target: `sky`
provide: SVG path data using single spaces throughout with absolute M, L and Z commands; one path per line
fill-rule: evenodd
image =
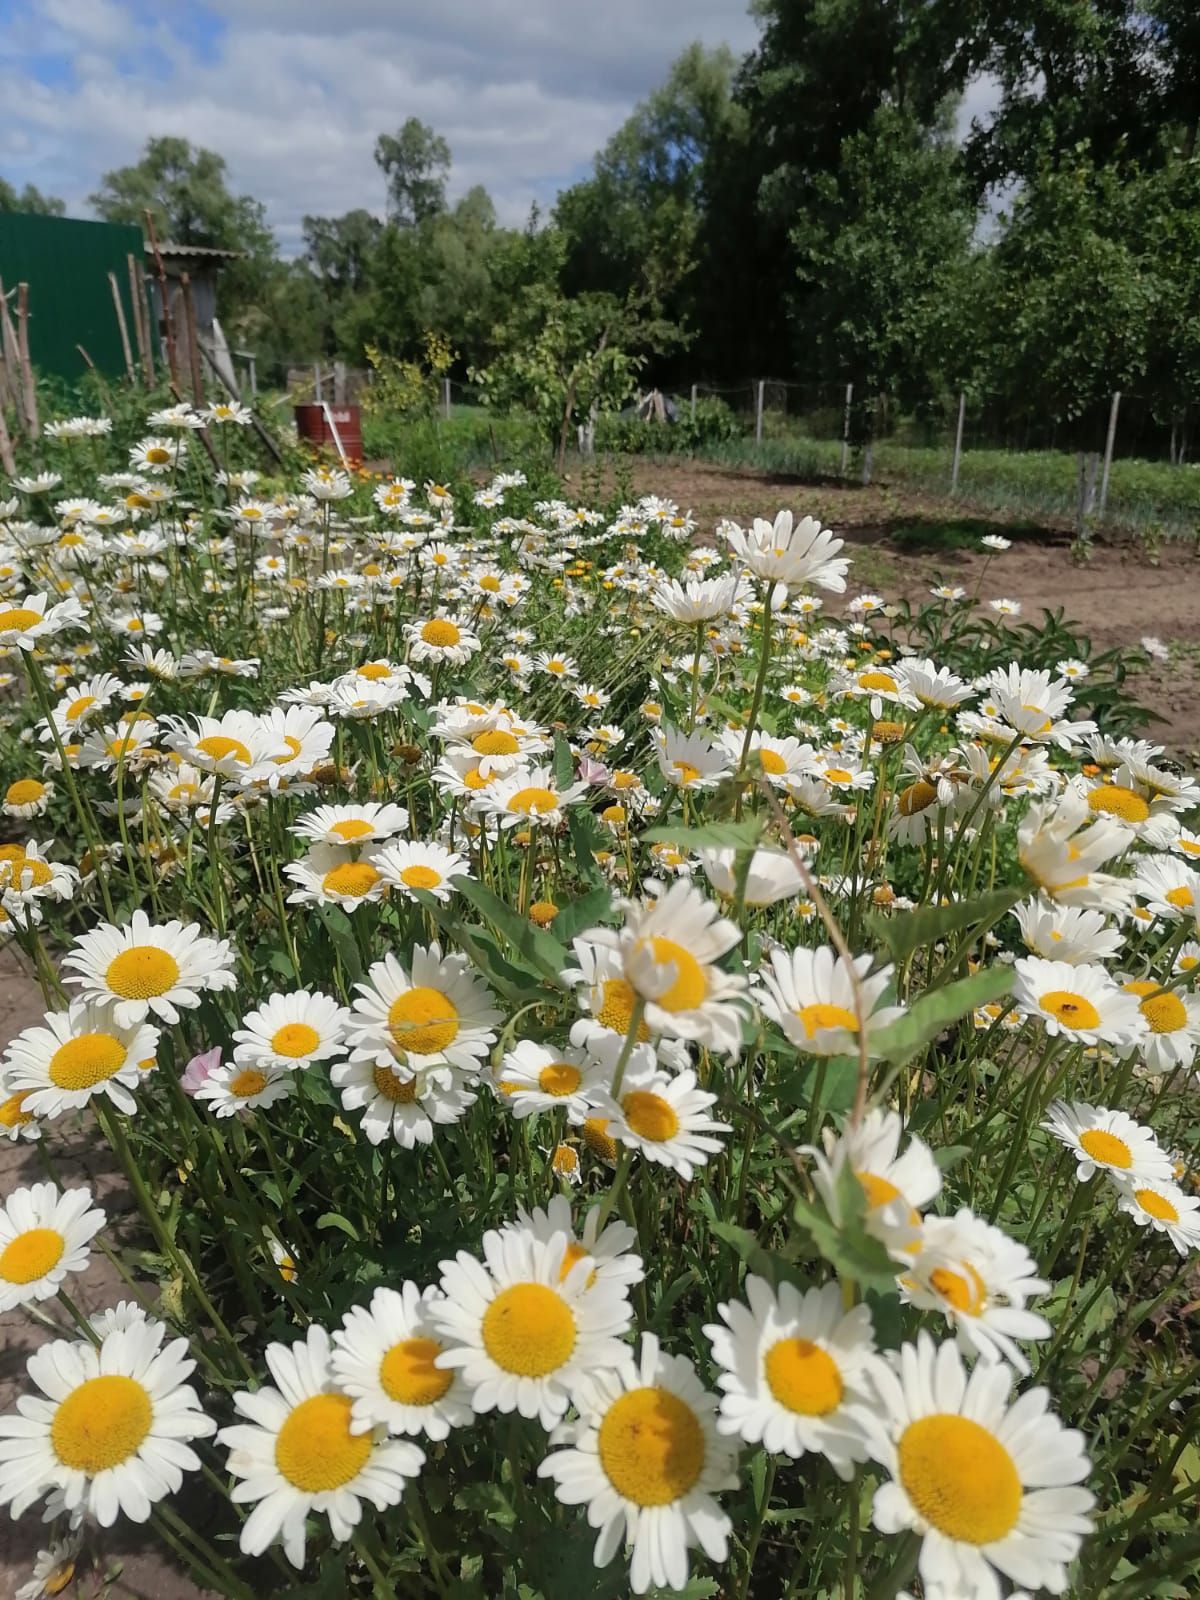
M 585 174 L 595 153 L 694 38 L 745 52 L 757 39 L 745 0 L 193 0 L 0 0 L 0 176 L 64 198 L 70 215 L 90 215 L 87 199 L 106 170 L 135 162 L 149 136 L 175 133 L 218 152 L 227 160 L 231 188 L 261 200 L 285 254 L 297 253 L 304 214 L 332 215 L 360 206 L 381 213 L 385 191 L 372 155 L 375 137 L 415 115 L 446 138 L 454 155 L 451 198 L 480 182 L 489 188 L 502 222 L 522 223 L 536 200 L 545 210 L 560 189 Z

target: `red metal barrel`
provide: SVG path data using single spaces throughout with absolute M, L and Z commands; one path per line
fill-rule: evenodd
M 294 406 L 294 413 L 298 434 L 301 440 L 320 446 L 329 445 L 336 453 L 338 438 L 348 461 L 361 462 L 363 458 L 361 407 L 357 405 L 345 405 L 308 403 Z

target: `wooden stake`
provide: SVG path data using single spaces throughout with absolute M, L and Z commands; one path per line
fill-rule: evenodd
M 144 261 L 130 256 L 133 275 L 136 285 L 135 293 L 140 307 L 141 318 L 145 336 L 145 369 L 149 386 L 153 386 L 157 379 L 157 365 L 162 361 L 162 352 L 152 314 L 151 303 L 147 285 Z
M 850 445 L 853 393 L 853 383 L 847 383 L 845 393 L 840 475 L 845 478 L 848 468 Z
M 279 445 L 266 428 L 257 414 L 251 410 L 251 423 L 260 439 L 273 455 L 280 465 L 284 464 L 285 458 Z M 240 398 L 237 389 L 229 384 L 215 358 L 205 347 L 201 346 L 201 353 L 220 384 L 226 391 L 231 399 L 236 400 Z
M 763 436 L 763 424 L 765 380 L 761 379 L 757 381 L 756 398 L 756 411 L 755 438 L 756 444 L 761 444 Z
M 965 415 L 965 391 L 960 391 L 952 466 L 950 493 L 952 497 L 957 495 L 960 471 Z
M 85 347 L 77 342 L 76 347 L 85 363 L 93 375 L 99 388 L 105 408 L 109 411 L 113 411 L 113 401 L 112 396 L 102 376 Z
M 195 405 L 200 409 L 205 403 L 205 397 L 200 354 L 198 330 L 190 275 L 185 271 L 180 274 L 181 291 L 184 306 L 185 324 L 192 387 Z
M 0 343 L 3 349 L 6 383 L 16 415 L 18 425 L 22 432 L 28 433 L 28 424 L 22 400 L 20 381 L 20 363 L 18 342 L 2 280 L 0 280 Z
M 18 283 L 17 336 L 23 386 L 25 412 L 31 438 L 37 435 L 39 425 L 35 378 L 29 350 L 28 329 L 28 309 L 29 287 L 27 283 Z
M 153 386 L 154 376 L 149 329 L 142 299 L 144 275 L 134 255 L 130 253 L 127 257 L 130 296 L 133 313 L 135 334 L 143 379 L 147 388 Z
M 131 385 L 135 382 L 136 376 L 123 306 L 116 273 L 110 270 L 107 275 L 110 285 L 120 336 L 128 381 Z
M 15 476 L 16 470 L 16 465 L 12 441 L 8 428 L 4 410 L 2 394 L 0 396 L 0 464 L 9 477 Z
M 158 245 L 152 210 L 145 208 L 144 215 L 148 236 L 156 267 L 156 274 L 161 295 L 164 333 L 171 384 L 174 388 L 178 388 L 179 374 L 167 280 L 165 269 Z
M 1105 448 L 1097 516 L 1101 521 L 1104 517 L 1108 493 L 1121 395 L 1121 391 L 1115 391 L 1112 396 Z

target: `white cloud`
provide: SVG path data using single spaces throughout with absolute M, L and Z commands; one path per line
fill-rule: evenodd
M 671 61 L 695 38 L 745 51 L 756 34 L 740 0 L 438 0 L 208 0 L 207 12 L 183 3 L 144 12 L 134 0 L 26 0 L 0 50 L 0 174 L 60 194 L 78 215 L 105 170 L 134 161 L 150 135 L 177 133 L 226 156 L 233 186 L 262 200 L 284 251 L 298 248 L 302 215 L 382 207 L 384 185 L 371 155 L 376 136 L 414 115 L 434 126 L 454 151 L 452 194 L 483 182 L 504 221 L 521 222 L 535 199 L 543 206 L 586 165 L 639 99 L 662 80 Z

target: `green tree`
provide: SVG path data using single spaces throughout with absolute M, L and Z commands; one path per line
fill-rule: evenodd
M 11 183 L 0 177 L 0 212 L 14 212 L 52 216 L 63 216 L 66 210 L 65 203 L 57 197 L 42 194 L 34 185 L 27 183 L 19 193 Z
M 337 327 L 351 306 L 366 293 L 370 284 L 373 261 L 383 227 L 378 218 L 364 209 L 357 209 L 335 218 L 304 216 L 302 224 L 306 262 L 318 284 L 325 303 L 324 327 L 320 344 L 326 354 L 337 354 L 339 349 Z
M 374 157 L 386 180 L 389 219 L 399 227 L 415 227 L 444 209 L 446 187 L 451 161 L 449 145 L 434 130 L 414 117 L 409 117 L 395 135 L 383 134 L 377 138 Z

